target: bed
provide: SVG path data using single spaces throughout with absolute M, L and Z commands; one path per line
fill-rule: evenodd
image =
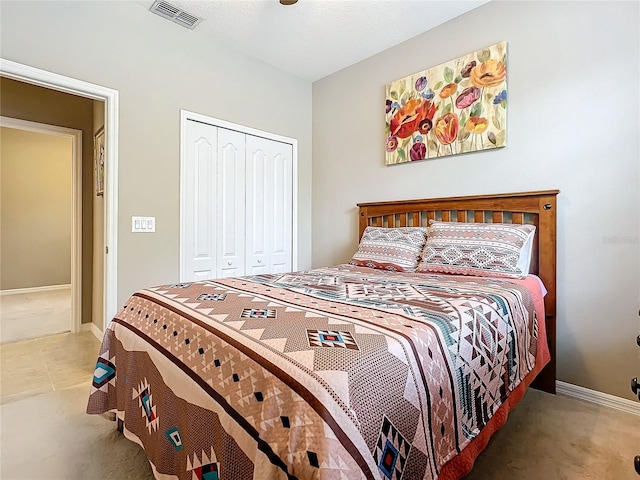
M 555 268 L 556 190 L 539 192 L 358 204 L 360 238 L 369 228 L 403 229 L 441 222 L 534 225 L 530 273 L 535 275 L 520 279 L 396 271 L 346 264 L 307 271 L 164 285 L 135 292 L 112 321 L 102 343 L 86 412 L 113 416 L 126 437 L 143 447 L 157 479 L 397 479 L 458 479 L 472 470 L 473 462 L 531 385 L 555 394 Z

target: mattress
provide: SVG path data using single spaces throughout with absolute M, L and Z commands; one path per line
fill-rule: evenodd
M 87 408 L 88 414 L 114 414 L 124 422 L 124 435 L 144 448 L 157 479 L 373 479 L 408 480 L 457 478 L 467 472 L 490 433 L 498 427 L 496 415 L 503 421 L 516 400 L 548 360 L 541 286 L 536 277 L 521 281 L 500 279 L 390 272 L 346 265 L 308 271 L 165 285 L 136 292 L 111 322 L 102 342 Z

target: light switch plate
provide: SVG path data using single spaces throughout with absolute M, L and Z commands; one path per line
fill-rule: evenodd
M 132 232 L 137 233 L 151 233 L 155 232 L 155 217 L 148 217 L 132 216 Z

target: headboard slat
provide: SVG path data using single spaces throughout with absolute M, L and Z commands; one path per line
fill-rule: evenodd
M 523 224 L 523 214 L 520 212 L 513 212 L 512 215 L 512 223 L 517 224 Z

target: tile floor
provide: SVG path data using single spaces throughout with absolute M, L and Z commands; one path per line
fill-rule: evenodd
M 43 393 L 56 391 L 82 384 L 90 384 L 100 344 L 96 337 L 90 331 L 76 334 L 67 333 L 0 345 L 0 403 L 5 404 Z
M 71 287 L 62 289 L 29 293 L 5 295 L 0 296 L 0 344 L 12 342 L 70 331 L 71 327 Z

